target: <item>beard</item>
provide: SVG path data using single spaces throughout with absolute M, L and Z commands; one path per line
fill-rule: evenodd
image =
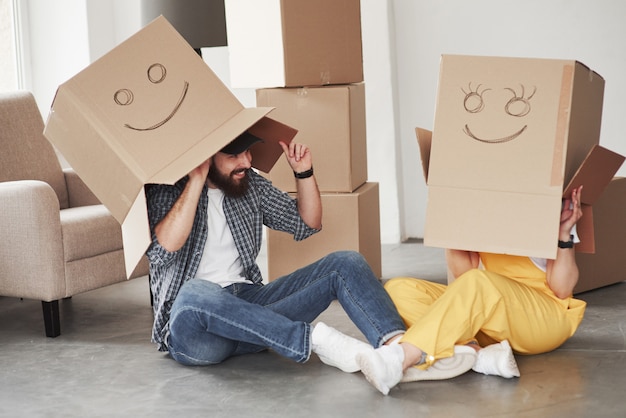
M 235 170 L 228 174 L 224 174 L 218 170 L 213 162 L 209 169 L 208 176 L 209 180 L 216 186 L 223 191 L 225 196 L 233 198 L 239 198 L 247 193 L 249 186 L 249 175 L 247 169 L 241 169 Z M 234 175 L 238 174 L 241 172 L 245 172 L 246 176 L 238 180 L 234 180 Z

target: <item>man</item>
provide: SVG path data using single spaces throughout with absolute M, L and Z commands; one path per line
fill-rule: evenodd
M 250 147 L 259 139 L 245 132 L 174 185 L 146 185 L 152 243 L 147 253 L 150 261 L 150 279 L 155 317 L 152 338 L 161 351 L 168 351 L 175 360 L 186 365 L 207 365 L 219 363 L 233 356 L 270 349 L 297 362 L 306 362 L 313 351 L 325 363 L 347 372 L 359 371 L 356 354 L 381 346 L 404 332 L 405 327 L 391 300 L 361 255 L 350 251 L 333 253 L 312 264 L 264 285 L 259 268 L 255 261 L 261 246 L 263 225 L 293 234 L 295 240 L 302 240 L 319 231 L 323 225 L 321 199 L 313 171 L 311 152 L 306 145 L 280 143 L 297 180 L 297 200 L 273 187 L 270 182 L 252 170 Z M 336 298 L 350 317 L 371 344 L 349 337 L 322 323 L 310 325 Z

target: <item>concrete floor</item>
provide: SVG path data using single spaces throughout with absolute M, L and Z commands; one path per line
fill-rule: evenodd
M 201 368 L 184 367 L 158 352 L 149 340 L 152 317 L 148 294 L 146 277 L 73 297 L 61 303 L 61 336 L 52 340 L 44 336 L 40 301 L 0 298 L 0 416 L 13 417 L 255 417 L 533 417 L 626 417 L 626 337 L 626 282 L 578 295 L 589 303 L 585 318 L 577 333 L 560 349 L 544 355 L 517 357 L 522 378 L 510 380 L 471 372 L 451 380 L 400 384 L 386 397 L 375 390 L 360 373 L 348 374 L 322 364 L 315 355 L 305 364 L 295 364 L 271 352 L 233 358 L 220 365 Z M 383 246 L 383 278 L 405 275 L 441 281 L 446 277 L 442 251 L 415 243 Z M 326 322 L 353 336 L 363 338 L 336 304 L 320 317 Z

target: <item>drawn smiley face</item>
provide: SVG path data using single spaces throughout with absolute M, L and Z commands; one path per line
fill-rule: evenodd
M 184 80 L 183 88 L 177 103 L 174 106 L 170 113 L 163 119 L 147 127 L 137 127 L 127 123 L 124 124 L 125 127 L 136 131 L 149 131 L 154 130 L 162 126 L 174 117 L 180 108 L 186 97 L 190 83 Z M 158 84 L 164 81 L 167 75 L 167 71 L 165 66 L 159 63 L 156 63 L 149 66 L 147 70 L 147 77 L 150 82 L 154 84 Z M 132 104 L 134 100 L 134 94 L 131 89 L 124 88 L 116 91 L 113 96 L 113 99 L 116 104 L 122 106 L 128 106 Z
M 518 118 L 522 118 L 528 115 L 531 111 L 531 106 L 530 101 L 537 91 L 534 86 L 531 94 L 526 97 L 525 87 L 521 84 L 521 94 L 519 94 L 512 88 L 504 88 L 504 90 L 511 92 L 512 96 L 504 106 L 504 111 L 507 115 Z M 467 92 L 462 87 L 461 91 L 465 94 L 463 104 L 465 111 L 471 114 L 475 114 L 483 111 L 486 105 L 485 94 L 493 89 L 483 87 L 481 83 L 473 89 L 470 81 Z M 495 138 L 484 138 L 477 135 L 472 131 L 468 124 L 465 124 L 463 131 L 468 136 L 477 141 L 490 144 L 495 144 L 508 142 L 517 138 L 527 129 L 527 125 L 523 125 L 519 130 L 501 137 Z

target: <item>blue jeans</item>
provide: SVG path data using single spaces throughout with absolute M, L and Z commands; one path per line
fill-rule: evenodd
M 197 279 L 190 280 L 183 285 L 171 309 L 168 345 L 171 356 L 178 362 L 188 365 L 206 365 L 219 363 L 232 356 L 257 352 L 270 348 L 279 354 L 299 362 L 308 360 L 311 350 L 310 344 L 311 322 L 327 309 L 332 301 L 337 299 L 349 317 L 373 346 L 378 347 L 394 335 L 404 332 L 405 327 L 392 301 L 361 254 L 351 251 L 333 253 L 308 266 L 273 281 L 266 285 L 237 283 L 225 288 L 208 281 Z

